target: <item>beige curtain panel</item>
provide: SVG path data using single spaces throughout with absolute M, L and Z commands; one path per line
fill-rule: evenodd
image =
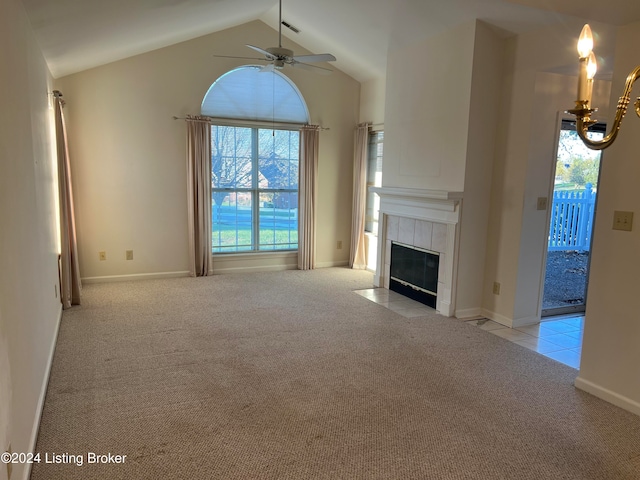
M 54 91 L 55 127 L 57 151 L 58 178 L 61 246 L 60 263 L 61 300 L 64 309 L 81 304 L 81 284 L 77 245 L 73 196 L 66 126 L 63 111 L 64 101 L 59 91 Z
M 303 126 L 300 132 L 299 206 L 298 265 L 299 270 L 315 269 L 316 243 L 316 217 L 318 160 L 319 144 L 319 126 L 315 125 Z
M 210 122 L 205 117 L 187 116 L 186 120 L 187 130 L 187 164 L 188 218 L 190 258 L 190 276 L 205 276 L 213 274 L 212 256 L 211 183 L 211 133 Z
M 358 125 L 355 131 L 353 189 L 352 222 L 350 257 L 349 266 L 354 269 L 366 269 L 367 265 L 365 243 L 365 235 L 364 231 L 365 225 L 367 188 L 367 169 L 368 147 L 369 123 L 364 123 Z

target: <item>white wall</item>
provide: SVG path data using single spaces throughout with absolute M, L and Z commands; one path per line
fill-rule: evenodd
M 368 122 L 372 124 L 371 130 L 380 131 L 384 131 L 385 103 L 386 77 L 382 77 L 369 80 L 361 84 L 360 106 L 359 123 Z M 377 239 L 377 233 L 365 233 L 365 255 L 367 259 L 367 270 L 376 271 L 377 253 L 378 244 Z
M 65 77 L 55 82 L 68 100 L 69 133 L 76 191 L 78 239 L 82 277 L 103 279 L 131 275 L 179 274 L 188 271 L 185 150 L 185 124 L 171 117 L 199 113 L 202 99 L 211 84 L 221 75 L 245 62 L 238 60 L 214 58 L 214 54 L 247 56 L 250 52 L 244 45 L 248 43 L 267 47 L 277 40 L 277 33 L 262 22 L 256 21 L 248 24 Z M 347 264 L 349 254 L 353 141 L 353 127 L 358 123 L 360 88 L 358 82 L 338 71 L 327 77 L 305 71 L 286 69 L 284 73 L 298 86 L 308 105 L 312 122 L 330 128 L 321 132 L 319 168 L 319 203 L 317 215 L 317 265 L 324 266 Z M 214 269 L 248 268 L 254 264 L 245 256 L 240 258 L 214 261 Z M 133 249 L 134 261 L 125 261 L 125 251 Z M 301 48 L 285 40 L 285 45 L 301 53 L 305 53 Z M 98 261 L 98 251 L 106 251 L 107 261 Z M 336 248 L 339 239 L 345 247 L 341 251 Z
M 640 173 L 638 154 L 640 121 L 633 113 L 633 104 L 630 112 L 626 116 L 618 137 L 613 146 L 603 152 L 593 247 L 591 259 L 591 270 L 580 371 L 576 385 L 594 394 L 640 415 L 640 321 L 637 307 L 634 302 L 638 292 L 638 272 L 640 267 L 640 200 L 637 184 Z M 640 22 L 619 29 L 618 34 L 610 104 L 614 106 L 621 94 L 625 78 L 640 62 L 637 46 L 640 41 Z M 612 230 L 614 210 L 631 211 L 636 213 L 633 231 L 628 232 Z
M 477 316 L 481 314 L 489 216 L 490 212 L 491 186 L 496 146 L 497 129 L 503 85 L 506 42 L 496 32 L 483 22 L 476 22 L 472 69 L 470 105 L 468 115 L 468 132 L 464 171 L 464 195 L 461 216 L 459 260 L 456 301 L 456 316 L 460 318 Z
M 560 24 L 511 38 L 507 43 L 505 86 L 498 130 L 497 150 L 492 185 L 491 208 L 483 300 L 483 309 L 486 316 L 509 326 L 517 326 L 540 321 L 540 295 L 546 248 L 545 239 L 547 212 L 536 210 L 537 197 L 548 196 L 552 183 L 552 169 L 555 164 L 554 152 L 557 139 L 557 113 L 573 107 L 574 103 L 576 77 L 545 74 L 553 71 L 577 64 L 576 39 L 582 26 L 581 22 Z M 595 89 L 600 107 L 606 108 L 607 101 L 602 98 L 608 87 L 604 84 Z M 597 27 L 603 38 L 612 35 L 612 28 Z M 500 295 L 492 294 L 493 281 L 501 283 Z
M 61 310 L 59 298 L 57 261 L 58 249 L 56 211 L 56 177 L 52 131 L 53 111 L 50 107 L 51 78 L 20 2 L 16 0 L 7 0 L 0 5 L 0 61 L 0 89 L 3 93 L 3 105 L 0 111 L 0 451 L 6 451 L 10 442 L 13 452 L 28 452 L 34 447 L 40 411 Z M 12 479 L 26 478 L 27 471 L 24 465 L 14 465 Z M 4 463 L 0 469 L 0 479 L 7 478 Z
M 361 84 L 360 107 L 359 122 L 368 122 L 378 125 L 373 129 L 381 129 L 381 124 L 383 124 L 385 115 L 385 105 L 386 77 L 367 80 Z
M 408 46 L 389 51 L 386 90 L 384 159 L 383 168 L 383 186 L 459 191 L 464 189 L 464 173 L 467 149 L 467 136 L 475 31 L 475 21 L 458 27 L 437 36 L 424 39 Z

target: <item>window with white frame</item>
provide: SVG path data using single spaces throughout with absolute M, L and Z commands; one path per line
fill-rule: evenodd
M 298 185 L 299 163 L 299 127 L 309 122 L 309 115 L 305 102 L 295 84 L 279 71 L 267 71 L 257 66 L 244 66 L 228 72 L 216 80 L 204 97 L 201 114 L 223 120 L 211 126 L 212 165 L 211 170 L 212 192 L 212 253 L 256 252 L 298 250 Z
M 213 125 L 212 131 L 212 248 L 214 253 L 249 251 L 296 250 L 298 245 L 298 205 L 299 131 Z
M 371 186 L 382 187 L 382 170 L 383 148 L 384 133 L 382 131 L 370 132 L 369 139 L 367 166 L 367 188 Z M 378 195 L 367 190 L 365 222 L 365 231 L 377 235 L 378 231 L 379 211 L 380 200 Z

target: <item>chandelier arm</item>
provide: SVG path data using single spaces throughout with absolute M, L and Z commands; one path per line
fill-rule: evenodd
M 601 150 L 606 148 L 611 145 L 616 138 L 630 102 L 631 91 L 635 82 L 640 78 L 640 65 L 629 74 L 626 80 L 623 94 L 619 99 L 613 124 L 610 131 L 603 139 L 598 141 L 587 138 L 588 127 L 595 123 L 590 117 L 593 110 L 590 109 L 581 102 L 577 102 L 577 108 L 571 111 L 576 117 L 576 129 L 579 136 L 587 147 L 596 150 Z M 640 97 L 634 104 L 636 113 L 640 118 Z

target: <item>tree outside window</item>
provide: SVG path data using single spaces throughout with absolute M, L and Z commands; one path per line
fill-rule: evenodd
M 214 253 L 275 250 L 297 250 L 298 207 L 299 135 L 298 131 L 225 126 L 212 126 L 212 236 Z

